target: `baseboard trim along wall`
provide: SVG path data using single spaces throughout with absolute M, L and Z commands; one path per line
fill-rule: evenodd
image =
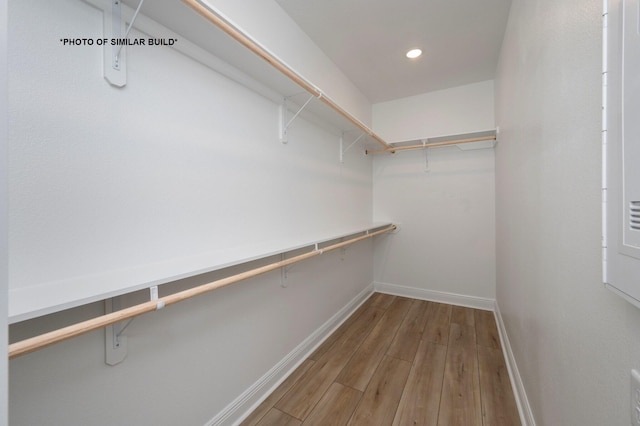
M 348 303 L 265 374 L 206 424 L 205 426 L 228 426 L 237 425 L 254 410 L 327 338 L 363 303 L 367 300 L 374 290 L 374 285 L 370 284 Z
M 494 309 L 494 313 L 503 350 L 503 354 L 506 362 L 514 394 L 522 423 L 522 426 L 536 426 L 531 407 L 528 401 L 525 390 L 508 337 L 501 313 L 497 301 L 495 301 Z
M 494 313 L 506 363 L 521 421 L 523 426 L 536 426 L 532 411 L 528 401 L 522 380 L 519 373 L 506 331 L 504 323 L 496 300 L 492 299 L 417 288 L 386 283 L 374 282 L 374 290 L 377 292 L 436 302 L 468 307 L 482 310 L 493 311 Z
M 312 352 L 344 322 L 373 292 L 377 292 L 418 299 L 469 307 L 494 312 L 502 347 L 519 413 L 523 426 L 537 426 L 534 419 L 509 341 L 497 301 L 490 299 L 384 283 L 376 282 L 368 286 L 300 344 L 244 392 L 240 395 L 204 426 L 230 426 L 239 424 L 245 418 L 289 376 Z
M 494 299 L 463 295 L 458 294 L 398 285 L 379 282 L 374 282 L 374 290 L 378 292 L 417 299 L 468 307 L 483 310 L 494 311 Z

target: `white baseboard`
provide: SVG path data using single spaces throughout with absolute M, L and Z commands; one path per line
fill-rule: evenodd
M 507 366 L 522 425 L 523 426 L 536 426 L 532 411 L 528 401 L 522 380 L 519 373 L 497 302 L 493 299 L 462 295 L 458 294 L 397 285 L 388 283 L 374 282 L 374 290 L 378 292 L 418 299 L 431 301 L 486 310 L 494 312 L 505 359 Z
M 344 307 L 321 326 L 258 380 L 207 423 L 205 426 L 228 426 L 237 425 L 243 420 L 256 408 L 328 337 L 369 297 L 374 290 L 373 284 L 370 284 Z
M 485 310 L 494 311 L 494 299 L 471 296 L 463 295 L 452 293 L 423 289 L 379 282 L 374 282 L 374 288 L 377 292 L 437 302 Z
M 527 398 L 525 389 L 514 356 L 508 337 L 506 330 L 497 301 L 496 300 L 494 308 L 494 313 L 503 350 L 503 354 L 506 362 L 511 382 L 514 395 L 520 416 L 522 426 L 534 426 L 536 425 L 531 408 Z
M 377 282 L 368 286 L 337 313 L 333 316 L 231 403 L 204 426 L 228 426 L 237 425 L 253 411 L 269 395 L 336 329 L 368 298 L 373 291 L 412 298 L 475 308 L 494 312 L 506 362 L 521 420 L 523 426 L 536 426 L 533 416 L 513 354 L 497 302 L 492 299 L 476 297 Z

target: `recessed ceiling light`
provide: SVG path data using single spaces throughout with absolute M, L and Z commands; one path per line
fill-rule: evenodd
M 422 50 L 420 49 L 411 49 L 413 50 L 409 50 L 406 54 L 407 58 L 414 59 L 418 57 L 422 54 Z

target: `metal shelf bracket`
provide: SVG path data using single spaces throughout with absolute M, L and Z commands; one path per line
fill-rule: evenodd
M 344 142 L 344 137 L 345 133 L 349 133 L 344 131 L 343 131 L 340 138 L 340 163 L 344 163 L 344 154 L 345 154 L 358 142 L 364 137 L 368 135 L 366 132 L 362 132 L 346 149 L 343 148 Z
M 340 248 L 340 255 L 341 261 L 345 261 L 346 256 L 348 247 L 345 246 Z M 345 241 L 344 237 L 343 239 L 342 237 L 340 240 L 341 243 Z M 368 230 L 367 233 L 366 235 L 368 235 Z
M 110 31 L 110 35 L 105 34 L 104 51 L 104 78 L 112 85 L 118 87 L 122 87 L 126 85 L 126 50 L 122 48 L 126 45 L 120 43 L 127 39 L 144 1 L 145 0 L 141 0 L 123 36 L 124 21 L 122 18 L 122 0 L 112 0 L 112 7 L 111 14 L 107 13 L 104 14 L 104 27 L 106 32 Z M 110 39 L 111 43 L 105 41 Z
M 425 154 L 425 173 L 429 172 L 430 171 L 429 166 L 429 150 L 427 144 L 427 140 L 425 139 L 422 140 L 423 147 Z
M 136 317 L 134 317 L 125 322 L 121 322 L 115 323 L 105 328 L 105 363 L 112 366 L 119 364 L 127 357 L 127 337 L 123 334 Z M 118 311 L 122 309 L 120 296 L 105 300 L 105 314 L 107 314 Z M 151 301 L 158 300 L 158 286 L 153 286 L 149 288 Z M 156 310 L 162 309 L 165 306 L 163 301 L 157 302 Z
M 287 113 L 288 109 L 287 104 L 288 97 L 284 97 L 282 103 L 279 107 L 279 131 L 280 141 L 284 144 L 288 143 L 288 130 L 290 126 L 293 122 L 299 115 L 316 96 L 312 94 L 308 99 L 296 113 L 287 121 Z
M 287 288 L 288 286 L 287 280 L 288 276 L 288 267 L 285 266 L 280 268 L 281 272 L 281 287 L 283 288 Z M 281 252 L 280 256 L 280 260 L 282 261 L 286 260 L 286 254 Z
M 112 366 L 119 364 L 127 357 L 127 337 L 122 334 L 124 331 L 130 324 L 133 318 L 125 323 L 121 322 L 105 327 L 105 363 Z M 116 297 L 105 300 L 105 314 L 108 314 L 117 311 L 121 309 L 121 301 L 120 297 Z

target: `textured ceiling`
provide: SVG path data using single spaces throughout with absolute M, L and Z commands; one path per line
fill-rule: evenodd
M 511 0 L 276 0 L 281 6 L 364 94 L 374 103 L 487 80 L 493 79 L 508 15 Z M 404 55 L 408 49 L 420 47 L 424 53 L 417 60 L 408 60 Z

